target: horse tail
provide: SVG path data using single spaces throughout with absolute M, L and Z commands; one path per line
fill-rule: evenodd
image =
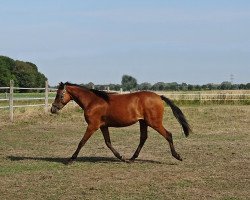
M 187 137 L 191 131 L 190 125 L 189 124 L 182 111 L 175 105 L 173 101 L 163 95 L 160 95 L 161 99 L 165 101 L 170 107 L 171 108 L 174 115 L 178 121 L 181 125 L 183 129 L 185 136 Z

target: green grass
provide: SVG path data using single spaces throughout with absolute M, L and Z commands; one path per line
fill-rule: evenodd
M 183 136 L 179 125 L 167 106 L 164 121 L 166 128 L 172 132 L 176 149 L 184 157 L 182 162 L 175 160 L 171 155 L 167 142 L 157 133 L 149 128 L 149 137 L 137 161 L 131 164 L 120 162 L 105 145 L 101 132 L 97 131 L 89 140 L 80 153 L 77 162 L 69 166 L 64 165 L 65 161 L 72 155 L 86 128 L 86 124 L 83 120 L 83 113 L 77 108 L 66 108 L 58 115 L 44 114 L 43 110 L 27 109 L 21 112 L 17 109 L 15 115 L 15 123 L 10 123 L 7 116 L 1 111 L 0 116 L 0 199 L 165 199 L 208 199 L 229 200 L 248 199 L 250 195 L 249 189 L 250 185 L 249 177 L 250 165 L 250 142 L 249 126 L 250 106 L 239 105 L 190 105 L 181 107 L 193 128 L 193 132 L 187 139 Z M 125 128 L 111 128 L 111 137 L 114 147 L 123 155 L 130 158 L 139 143 L 139 128 L 138 124 Z

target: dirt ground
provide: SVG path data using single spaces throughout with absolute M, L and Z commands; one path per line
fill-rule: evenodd
M 182 106 L 181 108 L 192 126 L 193 132 L 189 137 L 185 138 L 179 125 L 168 107 L 166 110 L 164 122 L 166 128 L 173 133 L 174 142 L 177 152 L 183 156 L 183 162 L 178 161 L 172 157 L 167 142 L 157 133 L 149 128 L 149 137 L 137 161 L 131 164 L 120 162 L 105 145 L 101 132 L 97 131 L 83 148 L 76 163 L 68 166 L 63 164 L 72 154 L 76 148 L 86 128 L 82 111 L 77 108 L 67 108 L 58 115 L 44 114 L 43 109 L 39 112 L 25 109 L 15 111 L 15 123 L 9 123 L 7 114 L 1 110 L 0 117 L 0 199 L 96 199 L 205 199 L 233 200 L 250 198 L 250 106 L 209 105 L 211 106 Z M 126 128 L 110 128 L 112 142 L 115 148 L 126 157 L 131 157 L 139 142 L 139 126 L 136 124 Z

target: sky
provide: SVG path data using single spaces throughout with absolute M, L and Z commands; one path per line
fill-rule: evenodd
M 121 83 L 122 75 L 126 74 L 135 77 L 139 83 L 173 82 L 195 84 L 220 83 L 224 81 L 229 81 L 232 73 L 234 83 L 250 83 L 250 0 L 244 0 L 103 0 L 0 0 L 0 55 L 8 56 L 15 60 L 29 61 L 37 65 L 40 72 L 44 73 L 49 80 L 50 85 L 55 85 L 61 81 L 69 81 L 73 83 L 91 83 L 98 84 Z

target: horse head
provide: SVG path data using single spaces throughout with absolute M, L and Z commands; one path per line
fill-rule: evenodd
M 57 114 L 59 110 L 60 110 L 71 100 L 71 96 L 67 90 L 67 85 L 61 82 L 58 87 L 57 93 L 54 101 L 52 104 L 51 111 L 51 113 L 56 114 Z

